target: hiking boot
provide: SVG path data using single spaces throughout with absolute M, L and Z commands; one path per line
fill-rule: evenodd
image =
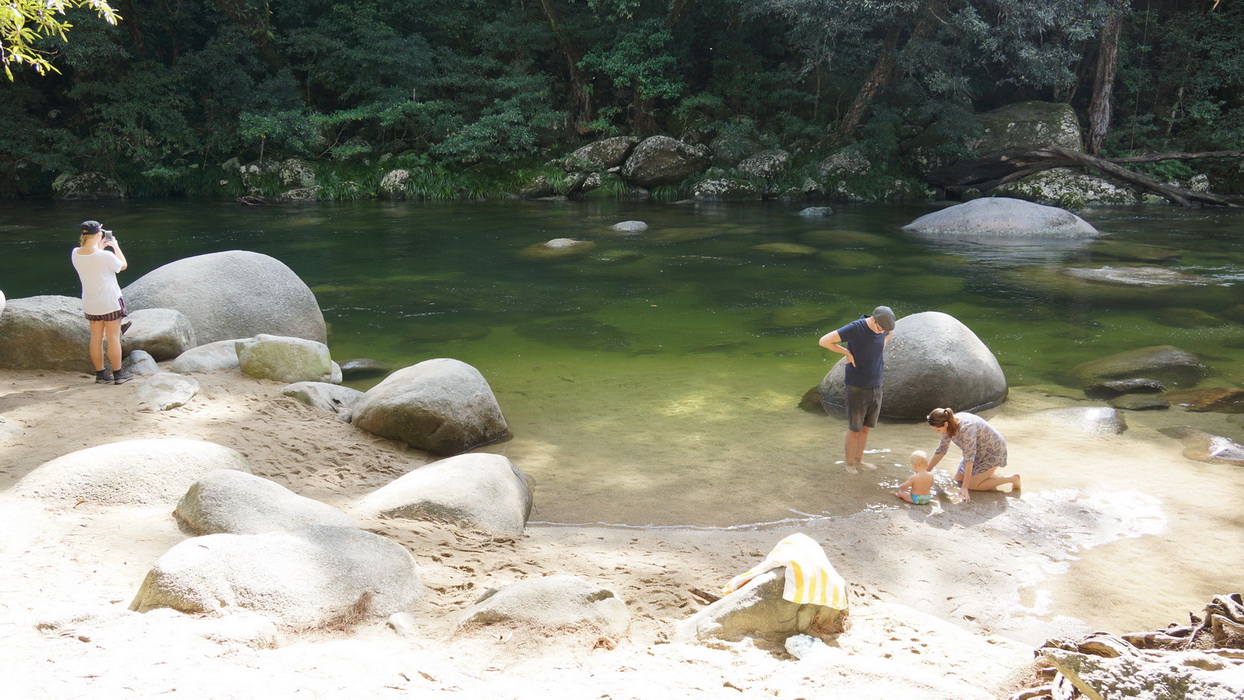
M 113 377 L 113 383 L 120 385 L 133 379 L 134 375 L 130 372 L 126 370 L 119 370 Z
M 112 373 L 109 369 L 106 368 L 95 372 L 95 383 L 100 384 L 110 384 L 114 382 L 114 377 Z

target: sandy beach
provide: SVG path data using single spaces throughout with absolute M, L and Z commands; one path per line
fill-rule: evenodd
M 7 534 L 0 545 L 0 644 L 12 697 L 384 697 L 414 692 L 458 697 L 993 698 L 1031 684 L 1032 649 L 1051 636 L 1158 629 L 1200 610 L 1213 594 L 1238 591 L 1238 561 L 1244 561 L 1244 521 L 1233 498 L 1244 491 L 1244 469 L 1186 460 L 1182 444 L 1158 433 L 1158 428 L 1183 424 L 1238 437 L 1241 423 L 1233 417 L 1168 411 L 1126 414 L 1130 427 L 1123 435 L 1087 435 L 1035 418 L 1042 409 L 1078 405 L 1065 391 L 1024 388 L 988 417 L 1008 438 L 1014 468 L 1024 474 L 1024 492 L 979 494 L 964 505 L 942 498 L 926 509 L 904 506 L 885 491 L 906 476 L 901 464 L 912 449 L 932 449 L 932 434 L 922 426 L 882 424 L 870 444 L 878 470 L 850 477 L 822 456 L 818 486 L 844 499 L 870 493 L 868 505 L 846 515 L 791 508 L 783 518 L 746 518 L 747 499 L 779 500 L 791 484 L 766 485 L 753 474 L 710 473 L 703 488 L 731 496 L 708 505 L 721 510 L 720 522 L 664 527 L 660 500 L 582 493 L 575 478 L 558 478 L 548 439 L 515 428 L 516 439 L 484 449 L 509 456 L 534 477 L 536 508 L 526 534 L 504 538 L 433 523 L 386 520 L 364 524 L 411 550 L 428 591 L 404 635 L 376 619 L 346 630 L 282 636 L 268 649 L 238 644 L 224 621 L 165 612 L 131 613 L 126 610 L 153 561 L 186 536 L 165 508 L 48 504 L 18 499 L 6 491 L 27 473 L 52 458 L 95 445 L 134 438 L 187 437 L 215 442 L 243 452 L 255 473 L 301 494 L 339 507 L 432 460 L 429 455 L 374 436 L 280 395 L 282 385 L 230 372 L 196 375 L 202 390 L 188 405 L 159 414 L 134 411 L 137 385 L 97 386 L 82 373 L 0 371 L 0 509 Z M 852 588 L 851 627 L 825 657 L 796 661 L 780 647 L 752 642 L 672 642 L 671 628 L 704 605 L 690 590 L 715 590 L 762 559 L 779 540 L 796 531 L 814 537 Z M 510 626 L 459 630 L 460 613 L 486 589 L 551 574 L 571 574 L 610 587 L 631 609 L 630 633 L 614 639 L 585 631 L 534 631 Z M 783 409 L 787 420 L 824 425 L 824 452 L 840 443 L 838 419 Z M 740 436 L 736 449 L 764 457 L 764 418 L 755 437 Z M 543 416 L 545 436 L 557 434 L 557 416 Z M 954 450 L 939 473 L 958 462 Z

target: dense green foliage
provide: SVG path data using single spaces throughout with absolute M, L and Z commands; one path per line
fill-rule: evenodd
M 69 42 L 56 35 L 33 39 L 56 71 L 16 70 L 0 91 L 0 194 L 45 194 L 57 175 L 95 170 L 117 179 L 129 195 L 178 193 L 242 194 L 269 175 L 261 173 L 243 185 L 239 172 L 220 170 L 225 161 L 266 163 L 297 155 L 315 162 L 323 197 L 368 196 L 396 163 L 413 164 L 411 193 L 417 197 L 480 196 L 514 186 L 514 174 L 604 135 L 665 133 L 704 143 L 725 134 L 787 149 L 807 163 L 849 143 L 892 172 L 903 172 L 911 141 L 921 133 L 951 150 L 976 124 L 967 115 L 1014 101 L 1035 99 L 1070 103 L 1083 115 L 1090 99 L 1098 34 L 1111 5 L 1109 0 L 428 0 L 329 2 L 322 0 L 185 0 L 179 3 L 112 2 L 123 19 L 113 27 L 89 9 L 68 10 Z M 1244 149 L 1244 1 L 1147 0 L 1127 3 L 1107 155 L 1168 150 Z M 1244 182 L 1237 162 L 1219 162 L 1219 181 Z

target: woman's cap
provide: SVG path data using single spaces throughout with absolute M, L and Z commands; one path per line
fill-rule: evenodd
M 893 311 L 887 306 L 877 306 L 872 313 L 872 317 L 883 330 L 888 331 L 894 330 L 896 321 Z
M 81 235 L 95 235 L 101 233 L 103 229 L 102 225 L 100 222 L 92 220 L 82 221 L 81 226 Z

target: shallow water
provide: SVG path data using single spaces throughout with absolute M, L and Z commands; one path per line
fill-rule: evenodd
M 879 469 L 848 476 L 838 462 L 845 421 L 796 407 L 839 357 L 816 346 L 817 338 L 886 302 L 901 316 L 931 309 L 950 313 L 971 328 L 996 354 L 1011 386 L 1011 399 L 991 416 L 1011 441 L 1011 464 L 1025 475 L 1025 496 L 981 494 L 972 508 L 1004 508 L 1015 498 L 1092 498 L 1096 511 L 1113 513 L 1084 532 L 1063 533 L 1074 556 L 1029 584 L 1024 603 L 1035 616 L 1084 600 L 1084 580 L 1108 580 L 1110 605 L 1079 611 L 1095 625 L 1135 620 L 1137 606 L 1195 609 L 1224 587 L 1224 578 L 1243 556 L 1236 499 L 1244 492 L 1244 469 L 1187 462 L 1178 444 L 1156 432 L 1165 425 L 1193 425 L 1244 442 L 1239 417 L 1171 411 L 1129 415 L 1130 430 L 1122 436 L 1082 436 L 1043 424 L 1032 411 L 1084 401 L 1065 376 L 1075 364 L 1134 347 L 1169 343 L 1196 353 L 1216 372 L 1204 385 L 1240 385 L 1244 368 L 1244 212 L 1165 207 L 1103 208 L 1080 213 L 1106 235 L 1098 241 L 1044 240 L 1022 245 L 976 240 L 935 240 L 903 233 L 899 227 L 934 208 L 930 205 L 845 206 L 828 218 L 806 219 L 788 205 L 704 205 L 598 202 L 367 203 L 248 207 L 229 202 L 164 201 L 109 203 L 0 203 L 0 289 L 9 297 L 79 293 L 67 259 L 80 220 L 95 217 L 116 231 L 131 263 L 122 284 L 174 259 L 230 249 L 256 250 L 284 261 L 314 289 L 328 322 L 334 360 L 368 356 L 400 367 L 435 357 L 455 357 L 480 369 L 495 391 L 515 438 L 485 449 L 508 455 L 536 482 L 534 521 L 649 526 L 730 527 L 845 515 L 867 509 L 900 507 L 890 492 L 907 475 L 906 454 L 936 446 L 935 435 L 924 426 L 886 421 L 872 434 L 869 457 Z M 1192 277 L 1179 286 L 1148 289 L 1072 282 L 1052 272 L 1063 264 L 1081 264 L 1113 274 L 1137 263 Z M 553 260 L 530 259 L 522 251 L 533 244 L 564 237 L 592 241 L 591 252 Z M 639 235 L 618 234 L 608 227 L 624 220 L 644 220 L 651 228 Z
M 454 357 L 477 367 L 491 383 L 516 438 L 491 450 L 509 454 L 540 484 L 535 517 L 544 521 L 716 526 L 776 520 L 798 514 L 843 514 L 889 501 L 867 474 L 849 484 L 825 483 L 826 471 L 839 456 L 842 421 L 795 408 L 838 358 L 815 345 L 819 336 L 886 302 L 901 316 L 930 309 L 948 312 L 968 325 L 997 355 L 1012 388 L 1066 382 L 1066 370 L 1083 361 L 1143 345 L 1174 344 L 1202 355 L 1218 374 L 1206 383 L 1238 386 L 1243 372 L 1244 246 L 1239 237 L 1244 213 L 1159 206 L 1093 209 L 1082 214 L 1108 236 L 1096 242 L 1050 239 L 1022 244 L 974 240 L 936 240 L 904 233 L 899 227 L 933 208 L 927 205 L 845 206 L 828 218 L 802 218 L 796 206 L 494 201 L 465 203 L 368 203 L 249 207 L 227 202 L 164 202 L 0 204 L 0 287 L 9 297 L 77 293 L 76 280 L 64 260 L 80 219 L 98 218 L 117 232 L 131 263 L 122 284 L 179 257 L 231 249 L 255 250 L 282 259 L 313 288 L 328 320 L 333 358 L 371 357 L 400 367 L 433 357 Z M 1050 271 L 1066 263 L 1126 270 L 1139 263 L 1194 277 L 1191 284 L 1149 289 L 1072 282 Z M 556 259 L 530 259 L 523 249 L 562 236 L 593 242 L 592 251 Z M 881 440 L 902 432 L 884 425 L 872 442 L 876 461 L 897 464 L 905 451 Z M 611 224 L 640 219 L 651 227 L 642 234 L 617 234 Z

